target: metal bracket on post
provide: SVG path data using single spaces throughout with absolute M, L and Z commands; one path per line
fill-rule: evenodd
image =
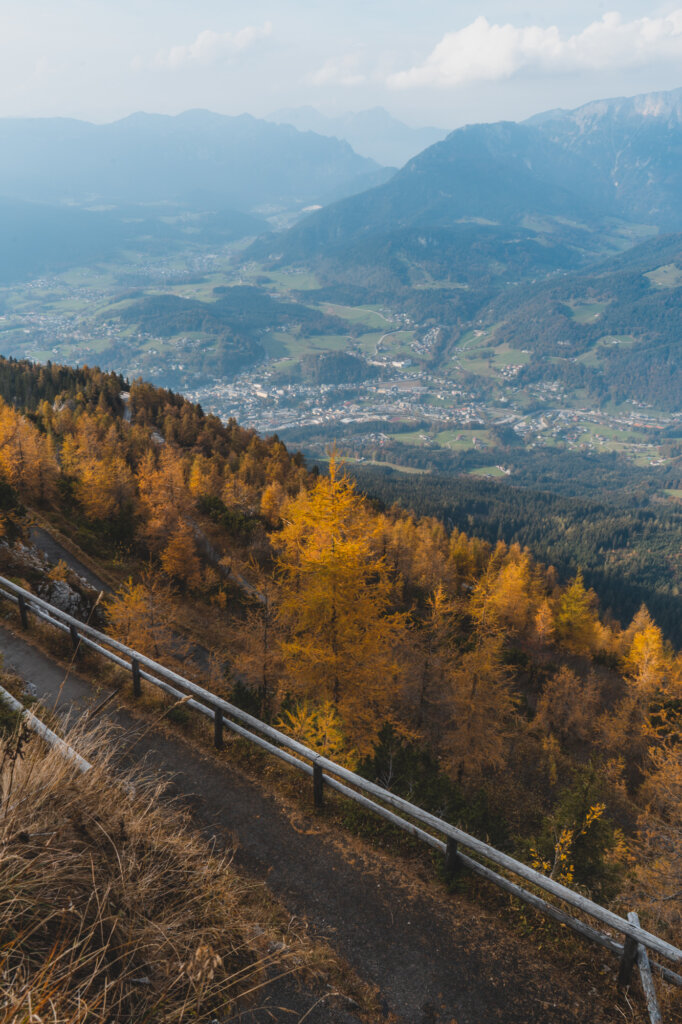
M 313 784 L 314 806 L 316 810 L 322 809 L 324 805 L 324 793 L 323 772 L 321 767 L 317 762 L 313 762 Z
M 18 602 L 21 621 L 22 627 L 26 631 L 29 627 L 26 602 L 24 597 L 20 594 L 18 597 Z
M 462 871 L 462 863 L 459 856 L 458 849 L 458 842 L 451 837 L 448 837 L 445 855 L 445 870 L 448 877 L 453 878 L 457 876 Z
M 221 708 L 215 706 L 214 711 L 214 744 L 217 749 L 222 749 L 224 744 L 223 741 L 223 713 Z
M 137 698 L 141 696 L 141 690 L 140 667 L 139 662 L 134 657 L 131 662 L 133 686 L 133 695 Z

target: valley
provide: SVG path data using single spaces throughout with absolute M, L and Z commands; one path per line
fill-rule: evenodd
M 96 365 L 183 391 L 209 411 L 267 433 L 276 432 L 318 456 L 335 440 L 350 459 L 404 464 L 413 469 L 443 468 L 449 455 L 466 456 L 463 471 L 503 478 L 516 476 L 514 465 L 525 454 L 542 450 L 550 456 L 565 451 L 620 458 L 639 468 L 674 471 L 682 453 L 682 412 L 658 408 L 641 401 L 602 402 L 567 380 L 542 378 L 542 355 L 502 340 L 512 318 L 478 328 L 449 323 L 433 324 L 433 317 L 419 319 L 399 293 L 390 301 L 359 305 L 317 298 L 322 289 L 314 273 L 303 270 L 269 270 L 256 263 L 237 264 L 238 246 L 215 252 L 192 250 L 159 258 L 132 254 L 124 261 L 77 269 L 0 288 L 0 343 L 5 354 L 17 358 Z M 240 319 L 241 332 L 217 369 L 224 340 L 213 328 L 193 330 L 155 329 L 126 318 L 130 305 L 165 296 L 215 307 L 217 288 L 250 286 L 256 306 Z M 338 333 L 317 333 L 317 322 L 303 332 L 298 322 L 262 326 L 257 316 L 260 302 L 295 303 Z M 571 365 L 596 368 L 613 348 L 630 349 L 635 338 L 603 338 Z M 607 304 L 574 302 L 571 310 L 576 322 L 590 328 Z M 664 275 L 667 290 L 678 287 L 676 276 Z M 329 358 L 341 353 L 355 357 L 352 363 Z M 455 340 L 443 346 L 447 334 Z

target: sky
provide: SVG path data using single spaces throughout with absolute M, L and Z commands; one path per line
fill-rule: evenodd
M 623 0 L 614 8 L 610 3 L 561 0 L 557 3 L 452 0 L 249 0 L 0 0 L 0 116 L 70 116 L 103 123 L 140 110 L 171 114 L 198 107 L 222 113 L 264 116 L 285 107 L 310 105 L 331 114 L 383 106 L 406 123 L 451 129 L 466 123 L 522 118 L 558 106 L 572 108 L 593 99 L 682 87 L 682 8 L 673 3 L 652 7 L 638 0 Z

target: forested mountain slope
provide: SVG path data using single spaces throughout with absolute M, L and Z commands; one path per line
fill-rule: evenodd
M 393 173 L 354 152 L 345 142 L 250 117 L 226 117 L 205 111 L 189 111 L 174 117 L 139 113 L 110 124 L 98 125 L 66 118 L 0 118 L 0 226 L 5 242 L 0 259 L 0 284 L 28 279 L 74 266 L 88 266 L 114 258 L 126 249 L 142 254 L 221 245 L 268 231 L 267 215 L 294 215 L 309 204 L 329 202 L 384 181 Z
M 286 261 L 312 259 L 323 256 L 347 271 L 354 265 L 372 264 L 378 258 L 392 273 L 391 257 L 413 264 L 446 279 L 457 279 L 443 271 L 440 249 L 459 249 L 471 232 L 491 248 L 487 263 L 497 255 L 498 273 L 512 279 L 566 265 L 574 265 L 605 244 L 594 236 L 594 228 L 614 212 L 608 189 L 589 165 L 569 155 L 535 129 L 510 122 L 493 125 L 475 125 L 460 129 L 414 158 L 386 184 L 310 215 L 279 239 L 257 244 L 251 252 L 275 252 Z
M 1 571 L 50 597 L 58 580 L 81 593 L 82 612 L 131 645 L 163 660 L 183 660 L 182 635 L 211 649 L 208 683 L 215 689 L 308 742 L 554 874 L 610 901 L 635 899 L 644 920 L 673 933 L 679 919 L 679 865 L 674 846 L 682 809 L 679 788 L 682 663 L 644 607 L 625 626 L 599 617 L 598 600 L 579 573 L 566 582 L 519 545 L 477 539 L 475 510 L 467 533 L 396 508 L 381 512 L 361 496 L 333 457 L 328 476 L 312 473 L 278 441 L 206 415 L 181 397 L 136 381 L 122 400 L 120 378 L 94 371 L 4 363 L 2 388 L 27 397 L 27 412 L 4 403 L 0 406 L 0 460 L 3 542 L 0 548 Z M 116 590 L 93 614 L 94 597 L 62 567 L 48 575 L 23 544 L 27 511 L 80 545 Z
M 484 324 L 496 324 L 495 342 L 532 350 L 536 358 L 520 372 L 519 381 L 557 380 L 569 388 L 585 388 L 597 404 L 634 400 L 666 411 L 679 411 L 682 392 L 682 342 L 679 329 L 682 306 L 682 235 L 674 234 L 647 241 L 618 256 L 582 272 L 567 275 L 552 281 L 503 292 L 479 313 Z

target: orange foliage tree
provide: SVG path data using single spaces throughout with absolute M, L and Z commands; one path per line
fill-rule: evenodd
M 488 636 L 452 663 L 445 678 L 441 698 L 443 730 L 441 745 L 449 772 L 458 779 L 479 779 L 485 771 L 504 767 L 508 739 L 514 720 L 515 698 L 508 669 L 503 665 L 500 639 Z
M 397 684 L 398 666 L 394 651 L 404 635 L 405 615 L 391 611 L 393 584 L 384 561 L 374 553 L 371 544 L 372 518 L 349 477 L 340 471 L 335 459 L 331 459 L 328 477 L 321 477 L 310 491 L 303 491 L 283 510 L 284 528 L 272 537 L 277 555 L 277 572 L 281 587 L 280 618 L 286 632 L 282 647 L 288 686 L 295 694 L 318 703 L 330 699 L 341 716 L 350 739 L 360 749 L 366 750 L 392 708 Z

